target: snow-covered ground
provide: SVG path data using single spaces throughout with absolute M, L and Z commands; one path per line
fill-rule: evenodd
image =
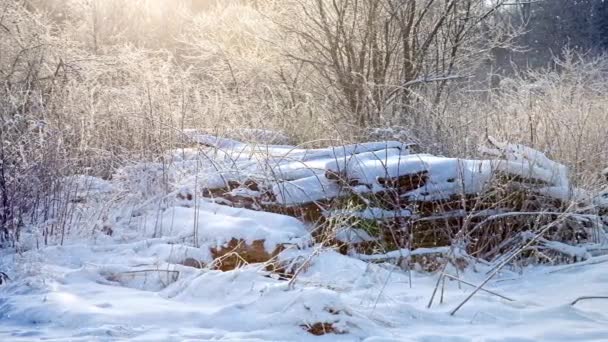
M 571 306 L 570 302 L 580 296 L 608 295 L 608 257 L 593 258 L 583 264 L 554 267 L 531 267 L 519 273 L 505 272 L 485 287 L 515 300 L 511 302 L 481 291 L 454 316 L 448 314 L 473 288 L 455 281 L 446 281 L 442 305 L 438 298 L 431 310 L 426 307 L 438 276 L 413 272 L 411 282 L 408 273 L 388 266 L 371 264 L 329 251 L 315 251 L 309 266 L 290 287 L 289 281 L 274 279 L 257 264 L 227 272 L 195 269 L 170 263 L 166 248 L 168 240 L 160 238 L 137 242 L 106 242 L 93 245 L 76 244 L 60 247 L 50 247 L 17 255 L 5 255 L 0 265 L 16 278 L 0 289 L 0 341 L 30 341 L 40 339 L 79 341 L 103 340 L 177 341 L 194 340 L 293 341 L 297 340 L 394 341 L 608 341 L 608 302 L 604 300 L 587 300 Z M 333 323 L 343 334 L 311 335 L 304 328 L 318 322 Z M 459 276 L 471 283 L 480 283 L 485 276 L 485 269 L 470 269 Z
M 569 305 L 580 296 L 608 296 L 608 256 L 595 256 L 579 264 L 556 266 L 532 266 L 522 269 L 505 269 L 483 288 L 513 299 L 508 300 L 487 292 L 479 292 L 452 317 L 449 312 L 468 296 L 474 287 L 451 279 L 441 286 L 430 309 L 426 308 L 440 274 L 409 272 L 388 264 L 371 263 L 324 248 L 311 239 L 310 226 L 294 218 L 273 213 L 228 207 L 197 196 L 202 187 L 224 186 L 227 181 L 264 178 L 263 171 L 290 183 L 277 183 L 299 189 L 288 196 L 284 188 L 276 193 L 277 202 L 296 202 L 329 195 L 335 185 L 324 178 L 326 169 L 337 168 L 362 181 L 376 182 L 381 172 L 389 173 L 389 159 L 381 165 L 368 153 L 383 147 L 382 158 L 394 157 L 397 175 L 423 164 L 427 170 L 439 169 L 431 174 L 429 188 L 453 176 L 442 174 L 457 167 L 462 161 L 425 155 L 409 156 L 409 147 L 400 143 L 371 143 L 331 149 L 308 150 L 277 146 L 263 149 L 231 140 L 198 137 L 229 149 L 202 156 L 195 150 L 181 150 L 172 155 L 171 167 L 160 163 L 139 164 L 119 169 L 111 182 L 83 176 L 67 180 L 71 185 L 69 218 L 58 216 L 24 228 L 18 253 L 11 249 L 0 250 L 0 269 L 12 278 L 0 286 L 0 341 L 64 340 L 69 341 L 182 341 L 186 340 L 303 341 L 608 341 L 608 299 L 592 299 Z M 273 254 L 279 245 L 286 248 L 277 258 L 296 263 L 296 278 L 284 280 L 267 271 L 263 264 L 252 264 L 227 272 L 194 266 L 188 259 L 209 265 L 213 260 L 212 250 L 226 245 L 233 238 L 250 244 L 263 239 L 266 253 Z M 471 284 L 482 284 L 491 268 L 480 262 L 469 266 L 464 272 L 449 268 L 446 272 Z M 551 180 L 556 176 L 533 161 L 512 161 L 538 169 L 535 175 Z M 307 331 L 323 324 L 335 331 L 317 337 Z M 58 229 L 49 241 L 45 248 L 42 233 L 48 226 Z M 519 148 L 521 157 L 550 163 Z M 233 191 L 257 192 L 241 187 Z M 379 169 L 370 179 L 368 172 Z M 349 154 L 360 153 L 354 160 Z

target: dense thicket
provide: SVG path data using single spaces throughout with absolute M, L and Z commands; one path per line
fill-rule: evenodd
M 606 46 L 607 6 L 604 1 L 402 0 L 229 0 L 0 0 L 0 229 L 5 239 L 27 221 L 25 214 L 46 215 L 31 208 L 51 208 L 62 176 L 85 173 L 109 178 L 116 167 L 140 160 L 160 160 L 163 151 L 180 144 L 180 132 L 186 128 L 198 128 L 218 134 L 250 127 L 285 131 L 295 142 L 321 146 L 335 140 L 358 141 L 366 139 L 371 128 L 392 126 L 392 135 L 419 142 L 426 151 L 448 155 L 476 156 L 478 144 L 489 135 L 535 147 L 570 166 L 577 178 L 594 179 L 607 162 L 608 119 L 605 96 L 608 64 L 600 53 Z

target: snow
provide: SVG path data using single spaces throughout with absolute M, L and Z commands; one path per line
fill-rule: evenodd
M 494 147 L 492 148 L 483 147 L 479 149 L 484 153 L 505 159 L 510 162 L 506 164 L 509 170 L 514 169 L 515 172 L 521 172 L 524 177 L 528 172 L 532 172 L 532 176 L 538 176 L 548 183 L 551 183 L 558 186 L 568 186 L 568 171 L 565 165 L 555 162 L 550 159 L 543 153 L 539 151 L 523 145 L 500 142 L 492 137 L 488 137 L 489 141 Z M 521 165 L 524 170 L 515 168 L 515 165 Z
M 70 189 L 75 191 L 78 196 L 84 196 L 97 193 L 108 193 L 113 191 L 113 186 L 111 182 L 102 179 L 97 177 L 88 176 L 80 175 L 68 177 L 62 182 L 67 185 Z
M 412 144 L 408 144 L 396 141 L 386 141 L 382 142 L 372 142 L 353 144 L 334 147 L 307 150 L 303 153 L 302 160 L 307 161 L 322 158 L 338 158 L 362 153 L 395 149 L 399 149 L 404 154 L 408 154 Z
M 138 250 L 131 243 L 106 245 L 99 249 L 83 245 L 45 248 L 2 257 L 0 265 L 14 277 L 10 283 L 0 288 L 0 339 L 7 341 L 29 341 L 33 339 L 51 339 L 60 341 L 119 340 L 157 341 L 168 340 L 248 340 L 401 341 L 405 338 L 412 341 L 468 341 L 603 340 L 608 333 L 606 303 L 600 300 L 589 300 L 570 306 L 570 302 L 582 295 L 608 295 L 608 258 L 599 256 L 580 265 L 525 268 L 521 274 L 507 270 L 488 285 L 488 289 L 515 299 L 511 302 L 480 292 L 453 317 L 447 313 L 473 289 L 456 281 L 446 280 L 443 304 L 436 303 L 430 310 L 425 308 L 438 276 L 413 272 L 410 289 L 408 273 L 387 265 L 368 263 L 328 250 L 310 250 L 299 252 L 309 264 L 290 287 L 288 282 L 268 277 L 258 265 L 252 265 L 235 271 L 225 272 L 193 269 L 157 260 L 152 251 L 165 244 L 159 240 L 149 239 L 149 247 Z M 303 327 L 317 322 L 331 322 L 343 333 L 316 337 L 307 333 Z M 480 283 L 487 270 L 479 264 L 458 276 L 474 284 Z M 146 276 L 123 279 L 121 273 L 144 269 L 152 269 Z M 176 281 L 162 272 L 174 270 L 180 272 Z M 155 266 L 140 266 L 157 261 Z
M 202 188 L 213 189 L 226 187 L 229 181 L 240 183 L 253 179 L 267 186 L 280 205 L 297 205 L 345 195 L 351 192 L 362 194 L 387 190 L 380 181 L 387 178 L 392 179 L 406 175 L 424 174 L 428 178 L 423 186 L 401 194 L 404 199 L 418 201 L 440 200 L 464 194 L 474 195 L 483 192 L 486 186 L 497 176 L 514 176 L 533 181 L 526 186 L 536 186 L 540 193 L 563 200 L 588 200 L 591 196 L 569 185 L 566 167 L 549 159 L 541 152 L 516 144 L 501 143 L 491 139 L 493 147 L 481 149 L 484 153 L 495 159 L 476 160 L 443 157 L 420 153 L 411 153 L 412 144 L 395 141 L 371 142 L 315 149 L 309 149 L 293 146 L 250 144 L 213 136 L 196 131 L 187 131 L 193 140 L 203 144 L 195 153 L 191 148 L 168 152 L 169 167 L 162 164 L 150 165 L 155 171 L 137 170 L 139 178 L 147 184 L 166 178 L 173 180 L 177 187 L 193 193 Z M 342 187 L 337 182 L 326 177 L 329 172 L 344 178 L 353 186 Z M 137 184 L 130 184 L 132 191 L 148 193 L 146 189 Z M 131 176 L 135 172 L 125 167 L 118 175 L 129 171 Z
M 273 186 L 272 191 L 278 203 L 285 205 L 294 205 L 317 201 L 322 199 L 338 197 L 343 191 L 342 187 L 336 183 L 321 176 L 313 176 L 296 180 L 279 183 Z
M 601 208 L 608 208 L 608 186 L 607 188 L 602 190 L 593 200 L 593 203 Z
M 208 146 L 213 146 L 219 149 L 235 149 L 247 145 L 238 141 L 226 138 L 222 138 L 215 136 L 202 133 L 196 130 L 184 130 L 184 135 L 193 141 Z
M 371 185 L 375 191 L 380 191 L 381 187 L 377 182 L 377 178 L 393 178 L 402 175 L 412 174 L 425 171 L 428 167 L 429 158 L 434 158 L 429 155 L 407 155 L 391 153 L 390 149 L 374 153 L 367 153 L 355 156 L 345 163 L 336 163 L 328 168 L 335 173 L 343 173 L 350 179 L 356 180 L 361 183 Z
M 375 241 L 379 239 L 374 237 L 373 237 L 368 234 L 365 230 L 354 228 L 350 228 L 346 229 L 343 229 L 337 232 L 334 238 L 338 241 L 350 243 L 358 243 L 370 241 Z
M 577 202 L 588 202 L 590 199 L 588 193 L 580 189 L 573 188 L 562 186 L 553 186 L 551 187 L 545 187 L 537 189 L 537 193 L 545 195 L 549 197 L 559 199 L 563 201 L 567 201 L 571 200 Z
M 329 217 L 353 217 L 365 219 L 374 219 L 378 220 L 387 218 L 404 217 L 414 217 L 410 209 L 392 210 L 388 210 L 380 208 L 373 207 L 369 207 L 362 210 L 357 211 L 344 209 L 342 210 L 335 210 L 327 212 L 326 215 Z
M 541 240 L 542 244 L 548 248 L 559 251 L 567 255 L 578 258 L 578 260 L 583 260 L 587 259 L 591 256 L 586 249 L 586 248 L 578 246 L 573 246 L 556 241 L 545 241 Z
M 308 161 L 310 162 L 297 161 L 284 163 L 278 162 L 271 172 L 281 179 L 288 180 L 293 180 L 315 176 L 323 174 L 327 168 L 328 165 L 334 161 L 334 159 L 328 158 L 321 158 L 323 159 Z
M 165 237 L 178 237 L 191 240 L 196 237 L 195 245 L 214 248 L 224 246 L 233 239 L 241 240 L 250 245 L 257 240 L 263 240 L 267 252 L 272 253 L 277 246 L 282 244 L 305 245 L 310 243 L 310 235 L 302 222 L 292 217 L 259 211 L 229 207 L 199 200 L 195 208 L 190 208 L 175 206 L 160 212 L 151 212 L 132 221 L 133 225 L 144 228 L 140 232 L 143 236 L 156 238 Z M 207 263 L 212 260 L 202 259 Z
M 444 254 L 449 252 L 449 247 L 438 247 L 434 248 L 419 248 L 415 250 L 403 249 L 396 250 L 388 252 L 383 254 L 365 255 L 361 254 L 357 255 L 357 259 L 371 261 L 376 260 L 380 260 L 397 259 L 411 256 L 415 256 L 435 254 Z
M 16 249 L 0 249 L 0 271 L 7 273 L 11 279 L 0 286 L 0 341 L 27 341 L 45 339 L 60 341 L 173 341 L 227 340 L 250 341 L 536 341 L 605 340 L 608 335 L 608 313 L 605 300 L 588 300 L 569 306 L 578 296 L 608 296 L 608 257 L 602 254 L 606 246 L 573 246 L 542 240 L 543 247 L 558 250 L 586 261 L 568 266 L 530 266 L 519 269 L 506 268 L 483 288 L 515 299 L 511 302 L 486 292 L 479 292 L 454 316 L 448 315 L 474 288 L 449 278 L 431 308 L 426 308 L 440 274 L 403 270 L 388 263 L 407 256 L 447 253 L 448 247 L 393 251 L 374 255 L 342 255 L 312 240 L 312 227 L 289 216 L 220 205 L 200 196 L 204 189 L 226 188 L 229 184 L 254 179 L 271 191 L 277 205 L 297 205 L 343 195 L 346 187 L 324 176 L 330 170 L 361 182 L 349 190 L 363 193 L 383 190 L 378 179 L 427 172 L 426 185 L 401 195 L 407 198 L 428 200 L 481 192 L 498 170 L 543 181 L 533 187 L 538 192 L 555 198 L 608 203 L 607 196 L 592 197 L 588 192 L 570 187 L 565 169 L 539 152 L 517 145 L 493 142 L 494 148 L 486 151 L 496 159 L 470 160 L 411 153 L 410 144 L 392 141 L 309 149 L 292 146 L 252 144 L 207 135 L 198 131 L 186 131 L 186 136 L 205 145 L 166 152 L 164 160 L 124 166 L 109 181 L 89 176 L 67 177 L 65 190 L 76 196 L 65 212 L 76 213 L 67 224 L 65 239 L 51 236 L 46 247 L 41 233 L 48 227 L 65 223 L 57 212 L 51 211 L 44 221 L 27 224 Z M 278 246 L 287 247 L 276 258 L 297 276 L 289 281 L 267 271 L 264 264 L 252 264 L 227 272 L 188 265 L 189 258 L 207 265 L 213 260 L 213 248 L 226 246 L 233 238 L 249 244 L 263 239 L 266 252 L 273 253 Z M 326 212 L 329 217 L 341 216 L 374 219 L 415 216 L 409 209 L 391 210 L 370 207 L 363 210 L 348 209 Z M 448 266 L 445 272 L 472 284 L 481 284 L 493 266 L 480 261 L 461 271 Z M 341 241 L 364 242 L 376 239 L 363 230 L 348 226 L 335 237 Z M 336 332 L 316 337 L 306 330 L 317 323 L 330 323 Z M 242 186 L 230 190 L 234 196 L 258 196 L 267 189 L 255 191 Z M 484 215 L 509 215 L 489 210 Z M 101 227 L 111 227 L 111 236 L 103 232 Z M 445 215 L 463 215 L 460 210 Z M 264 137 L 267 132 L 251 132 Z M 194 195 L 189 200 L 179 194 Z

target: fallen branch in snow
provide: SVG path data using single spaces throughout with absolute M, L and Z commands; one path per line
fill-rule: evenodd
M 608 300 L 608 296 L 583 296 L 574 300 L 570 305 L 572 306 L 579 302 L 580 301 L 584 300 L 599 299 L 604 299 Z
M 494 295 L 509 301 L 515 301 L 515 300 L 505 296 L 497 293 L 493 291 L 482 288 L 481 287 L 481 291 Z M 444 276 L 449 278 L 460 282 L 473 287 L 477 287 L 478 285 L 473 284 L 463 280 L 459 278 L 446 273 Z
M 563 271 L 581 267 L 603 263 L 608 262 L 608 256 L 604 256 L 602 257 L 598 257 L 577 263 L 577 264 L 565 266 L 555 270 L 553 270 L 547 273 L 555 273 Z
M 406 257 L 437 254 L 443 255 L 449 253 L 449 247 L 438 247 L 436 248 L 421 248 L 413 250 L 408 249 L 404 249 L 396 250 L 381 254 L 366 255 L 362 254 L 357 254 L 353 256 L 359 259 L 366 261 L 384 261 Z
M 546 233 L 550 229 L 557 225 L 557 223 L 562 221 L 558 219 L 554 221 L 547 225 L 524 245 L 514 252 L 507 258 L 497 266 L 483 282 L 456 307 L 450 312 L 452 316 L 463 306 L 495 276 L 499 271 L 524 250 L 529 247 Z
M 176 270 L 153 269 L 141 269 L 143 270 L 139 270 L 127 271 L 119 272 L 119 274 L 133 274 L 140 273 L 159 272 L 163 272 L 173 274 L 177 276 L 179 276 L 180 272 Z

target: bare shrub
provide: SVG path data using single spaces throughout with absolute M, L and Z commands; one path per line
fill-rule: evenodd
M 554 60 L 559 69 L 530 71 L 513 78 L 504 80 L 498 94 L 492 97 L 491 107 L 488 113 L 488 131 L 492 134 L 497 134 L 511 141 L 517 141 L 547 152 L 547 154 L 571 166 L 573 178 L 581 180 L 597 177 L 602 169 L 608 165 L 608 155 L 605 150 L 608 145 L 608 113 L 605 109 L 608 103 L 605 95 L 608 91 L 608 59 L 604 56 L 589 58 L 566 51 L 564 60 Z
M 363 126 L 410 115 L 409 105 L 417 101 L 414 89 L 432 83 L 433 95 L 427 99 L 434 103 L 440 100 L 444 94 L 448 82 L 468 77 L 469 67 L 497 46 L 508 45 L 517 31 L 506 25 L 500 26 L 491 20 L 503 5 L 503 1 L 490 2 L 474 0 L 436 2 L 423 0 L 401 1 L 384 0 L 378 1 L 353 1 L 295 0 L 288 3 L 284 16 L 277 20 L 285 33 L 285 39 L 297 42 L 293 47 L 288 45 L 285 49 L 288 56 L 298 63 L 308 66 L 316 76 L 313 81 L 318 91 L 330 93 L 334 98 L 336 109 L 349 114 L 349 120 Z
M 411 126 L 412 131 L 434 152 L 460 156 L 478 156 L 477 146 L 483 144 L 487 136 L 495 136 L 502 140 L 529 146 L 545 152 L 549 157 L 565 164 L 570 168 L 572 181 L 577 185 L 599 182 L 600 171 L 608 165 L 608 155 L 605 149 L 608 143 L 608 114 L 605 110 L 606 104 L 608 60 L 605 56 L 589 57 L 565 51 L 565 59 L 554 59 L 558 68 L 522 71 L 512 77 L 503 77 L 498 88 L 480 90 L 476 84 L 461 84 L 459 89 L 453 89 L 453 96 L 439 105 L 422 106 L 417 109 L 430 115 L 426 124 Z

